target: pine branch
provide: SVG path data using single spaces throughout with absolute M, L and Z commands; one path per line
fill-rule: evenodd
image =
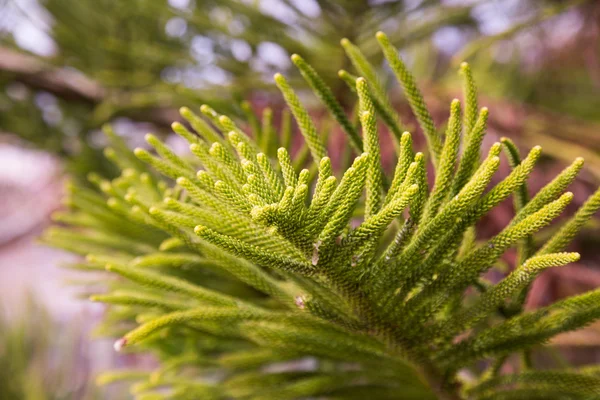
M 438 134 L 414 78 L 384 34 L 376 35 L 384 54 L 400 82 L 427 141 L 434 163 L 434 186 L 429 190 L 425 155 L 412 149 L 413 135 L 399 130 L 400 124 L 373 67 L 357 47 L 345 39 L 341 44 L 362 78 L 339 73 L 355 94 L 356 121 L 351 121 L 322 79 L 299 55 L 291 58 L 355 148 L 365 149 L 348 168 L 339 168 L 329 159 L 324 142 L 330 126 L 318 131 L 294 89 L 280 74 L 275 78 L 289 107 L 278 134 L 270 108 L 256 116 L 248 104 L 241 104 L 247 122 L 235 121 L 203 104 L 199 115 L 184 107 L 179 111 L 190 127 L 174 122 L 173 131 L 190 143 L 190 156 L 182 157 L 153 135 L 145 137 L 151 148 L 130 150 L 109 128 L 105 130 L 111 146 L 104 153 L 122 172 L 112 181 L 91 174 L 93 189 L 71 185 L 67 186 L 67 210 L 55 216 L 63 226 L 47 231 L 43 241 L 87 257 L 71 267 L 86 271 L 100 271 L 105 267 L 114 279 L 100 279 L 106 291 L 91 298 L 108 306 L 101 332 L 118 337 L 115 348 L 155 352 L 162 365 L 151 374 L 127 371 L 102 376 L 101 384 L 123 379 L 135 381 L 131 389 L 138 397 L 158 395 L 156 389 L 168 387 L 172 398 L 396 398 L 398 394 L 413 399 L 586 398 L 598 394 L 595 375 L 581 371 L 539 371 L 530 366 L 516 374 L 504 374 L 500 366 L 515 352 L 526 356 L 557 334 L 581 328 L 600 318 L 599 290 L 572 297 L 527 313 L 522 307 L 528 288 L 541 271 L 579 260 L 579 254 L 562 252 L 600 207 L 599 190 L 535 254 L 530 239 L 562 213 L 574 195 L 564 192 L 584 165 L 579 158 L 530 199 L 525 184 L 541 155 L 541 148 L 535 146 L 522 161 L 515 145 L 507 138 L 493 145 L 482 162 L 480 156 L 489 110 L 478 108 L 475 85 L 468 66 L 462 64 L 464 111 L 458 100 L 453 101 L 444 141 Z M 485 242 L 478 240 L 475 224 L 511 195 L 516 198 L 516 215 L 501 232 Z M 390 128 L 400 143 L 391 185 L 386 185 L 387 171 L 382 170 L 377 114 Z M 516 262 L 513 271 L 495 285 L 482 278 L 512 246 L 521 246 L 522 260 Z M 313 369 L 270 372 L 277 362 L 315 359 Z M 289 153 L 292 114 L 306 143 L 293 158 Z M 490 189 L 486 190 L 499 168 L 502 147 L 513 170 Z M 459 372 L 467 367 L 472 378 L 466 383 Z M 201 380 L 209 373 L 215 378 L 209 384 Z M 314 166 L 301 170 L 312 155 Z

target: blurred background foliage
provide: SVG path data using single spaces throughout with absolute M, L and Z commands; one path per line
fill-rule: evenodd
M 55 155 L 72 178 L 83 183 L 90 172 L 111 176 L 114 172 L 103 156 L 102 125 L 108 123 L 132 146 L 143 145 L 143 135 L 151 131 L 168 137 L 171 122 L 179 120 L 178 107 L 186 106 L 196 110 L 203 102 L 224 113 L 243 118 L 248 112 L 241 105 L 244 100 L 256 113 L 271 106 L 277 123 L 284 102 L 271 81 L 274 72 L 282 72 L 296 89 L 306 84 L 288 57 L 297 52 L 319 72 L 343 105 L 350 105 L 348 88 L 338 76 L 340 68 L 354 72 L 338 42 L 345 37 L 356 43 L 375 65 L 382 66 L 380 79 L 390 89 L 394 103 L 410 128 L 409 109 L 388 73 L 374 42 L 374 31 L 384 30 L 402 53 L 419 80 L 435 120 L 445 120 L 450 99 L 459 95 L 456 69 L 463 59 L 470 63 L 480 91 L 481 104 L 490 107 L 490 139 L 508 136 L 524 148 L 541 143 L 546 159 L 530 186 L 534 192 L 577 155 L 586 158 L 585 172 L 574 188 L 577 205 L 600 183 L 600 1 L 591 0 L 133 0 L 0 0 L 0 144 L 37 148 Z M 31 320 L 12 324 L 0 319 L 0 380 L 0 398 L 80 399 L 78 389 L 55 396 L 52 384 L 44 395 L 26 393 L 30 382 L 41 379 L 38 370 L 50 346 L 47 335 L 54 336 L 56 331 L 36 305 L 35 310 L 21 312 Z M 535 307 L 600 284 L 599 228 L 595 222 L 574 246 L 584 261 L 576 265 L 542 274 L 532 291 L 528 306 Z M 592 326 L 588 331 L 556 340 L 567 360 L 591 362 L 600 360 L 600 326 Z M 480 232 L 491 234 L 513 214 L 508 202 L 488 219 Z M 329 126 L 325 114 L 313 96 L 305 99 L 322 130 Z M 74 366 L 64 362 L 63 371 L 53 379 L 58 385 Z M 0 191 L 8 195 L 10 187 L 0 181 Z
M 0 309 L 0 399 L 55 400 L 72 399 L 89 400 L 100 399 L 99 393 L 90 378 L 91 373 L 88 347 L 80 324 L 74 323 L 66 327 L 54 322 L 43 306 L 36 302 L 32 297 L 28 297 L 28 301 L 21 309 L 19 315 L 10 315 L 5 309 Z

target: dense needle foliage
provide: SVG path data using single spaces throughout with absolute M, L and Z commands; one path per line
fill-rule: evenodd
M 318 75 L 298 54 L 292 61 L 344 132 L 357 157 L 346 170 L 335 174 L 321 128 L 317 128 L 294 90 L 281 74 L 274 77 L 306 143 L 293 158 L 290 154 L 291 116 L 283 112 L 280 131 L 276 133 L 270 109 L 251 123 L 252 138 L 231 119 L 204 105 L 200 117 L 185 107 L 180 112 L 189 125 L 173 123 L 173 131 L 188 141 L 193 158 L 180 157 L 152 134 L 146 138 L 153 151 L 131 150 L 107 128 L 112 145 L 105 153 L 123 172 L 113 182 L 90 176 L 101 193 L 81 187 L 69 187 L 69 211 L 56 216 L 63 226 L 48 231 L 44 241 L 87 256 L 76 268 L 110 271 L 110 278 L 100 280 L 107 291 L 91 298 L 110 305 L 100 332 L 118 337 L 116 350 L 151 351 L 163 362 L 155 372 L 113 371 L 98 378 L 101 383 L 130 378 L 136 398 L 271 399 L 321 398 L 360 399 L 590 399 L 600 397 L 600 376 L 595 369 L 537 370 L 531 361 L 531 351 L 559 333 L 575 330 L 600 317 L 600 290 L 562 300 L 542 309 L 526 313 L 523 308 L 529 285 L 542 270 L 578 261 L 579 254 L 563 252 L 569 242 L 600 206 L 599 190 L 540 247 L 531 237 L 559 216 L 574 196 L 566 190 L 584 164 L 579 158 L 530 199 L 525 182 L 541 155 L 541 148 L 535 146 L 523 160 L 509 138 L 493 145 L 486 154 L 480 154 L 489 110 L 478 107 L 476 91 L 467 63 L 460 66 L 465 99 L 453 101 L 444 134 L 436 127 L 410 72 L 383 32 L 376 39 L 402 87 L 428 145 L 428 154 L 413 151 L 412 136 L 391 106 L 374 68 L 349 40 L 341 43 L 360 78 L 341 70 L 339 75 L 357 95 L 355 118 L 350 118 Z M 500 233 L 486 241 L 478 241 L 475 223 L 510 196 L 514 196 L 516 216 Z M 393 174 L 386 174 L 381 165 L 378 119 L 387 125 L 399 159 Z M 520 252 L 514 270 L 495 285 L 482 276 L 513 246 Z M 521 371 L 502 375 L 500 366 L 515 352 L 523 358 Z M 503 152 L 513 171 L 490 189 Z M 426 169 L 430 160 L 436 175 L 429 188 Z

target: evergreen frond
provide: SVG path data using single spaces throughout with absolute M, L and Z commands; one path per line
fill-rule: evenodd
M 108 305 L 102 331 L 119 338 L 114 347 L 124 351 L 152 351 L 162 363 L 152 374 L 122 370 L 100 376 L 100 384 L 131 379 L 135 398 L 282 399 L 310 398 L 505 399 L 591 399 L 600 394 L 596 375 L 579 370 L 543 371 L 530 368 L 503 375 L 499 366 L 513 353 L 527 354 L 560 333 L 578 329 L 600 318 L 600 290 L 570 297 L 538 310 L 522 310 L 527 289 L 541 271 L 577 261 L 580 255 L 563 251 L 600 207 L 599 190 L 537 251 L 531 238 L 562 213 L 574 196 L 566 190 L 583 166 L 579 158 L 530 199 L 526 183 L 542 152 L 535 146 L 523 160 L 509 138 L 493 145 L 480 161 L 489 110 L 478 106 L 475 84 L 468 65 L 461 65 L 465 100 L 453 100 L 444 138 L 438 132 L 414 78 L 384 33 L 377 33 L 377 40 L 400 83 L 427 142 L 435 177 L 429 189 L 427 157 L 412 143 L 417 133 L 404 132 L 375 69 L 349 39 L 341 44 L 361 78 L 340 70 L 340 76 L 355 94 L 356 121 L 352 121 L 328 85 L 299 54 L 291 59 L 348 138 L 348 169 L 329 159 L 325 138 L 331 127 L 317 129 L 309 111 L 283 74 L 274 76 L 288 107 L 278 123 L 271 108 L 256 116 L 247 102 L 241 105 L 246 120 L 234 120 L 204 105 L 199 115 L 186 107 L 179 110 L 187 125 L 173 123 L 173 131 L 190 143 L 190 156 L 180 156 L 154 135 L 146 138 L 151 148 L 131 150 L 107 127 L 107 156 L 122 172 L 110 181 L 91 174 L 93 189 L 68 184 L 65 210 L 54 217 L 62 225 L 46 231 L 44 242 L 88 257 L 73 267 L 91 271 L 107 270 L 106 291 L 90 299 Z M 479 240 L 475 224 L 511 195 L 515 197 L 515 216 L 507 226 L 487 241 Z M 395 171 L 383 170 L 377 117 L 381 118 L 398 142 Z M 515 245 L 521 254 L 512 271 L 497 283 L 488 283 L 483 276 Z M 488 189 L 498 172 L 502 148 L 511 166 L 511 172 Z M 291 151 L 292 115 L 306 144 L 297 151 Z M 272 370 L 284 362 L 289 371 Z M 314 163 L 302 170 L 311 156 Z M 311 364 L 305 371 L 297 365 Z

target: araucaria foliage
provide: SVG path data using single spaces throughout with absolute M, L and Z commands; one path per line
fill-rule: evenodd
M 133 379 L 132 392 L 141 399 L 296 399 L 300 398 L 361 399 L 587 399 L 600 398 L 600 376 L 593 370 L 537 370 L 531 363 L 531 352 L 559 333 L 581 328 L 600 317 L 600 290 L 566 299 L 539 310 L 525 312 L 522 307 L 530 284 L 541 271 L 579 260 L 579 254 L 563 252 L 567 244 L 600 206 L 600 192 L 596 192 L 568 222 L 539 247 L 531 237 L 559 216 L 574 196 L 566 190 L 584 164 L 580 158 L 530 199 L 525 184 L 542 151 L 535 146 L 522 161 L 514 144 L 507 138 L 480 155 L 489 110 L 478 109 L 476 91 L 468 65 L 461 66 L 465 100 L 453 100 L 444 134 L 436 127 L 410 72 L 382 32 L 376 38 L 403 89 L 428 144 L 428 155 L 413 151 L 411 133 L 403 132 L 401 119 L 392 108 L 375 71 L 352 42 L 341 42 L 361 78 L 341 70 L 340 77 L 357 93 L 356 119 L 349 118 L 329 88 L 299 55 L 291 59 L 344 132 L 357 157 L 342 174 L 333 171 L 324 137 L 283 75 L 274 76 L 306 143 L 294 159 L 284 146 L 290 144 L 290 115 L 283 113 L 281 133 L 274 132 L 271 110 L 265 110 L 262 124 L 254 119 L 252 138 L 231 119 L 206 106 L 200 108 L 203 118 L 186 108 L 180 111 L 189 126 L 174 122 L 172 130 L 189 142 L 193 158 L 179 157 L 154 135 L 146 138 L 153 152 L 137 148 L 132 154 L 118 137 L 106 129 L 113 146 L 105 152 L 123 171 L 112 182 L 91 176 L 99 191 L 72 186 L 67 200 L 71 210 L 56 217 L 65 226 L 52 229 L 45 237 L 46 242 L 88 256 L 77 268 L 110 271 L 110 279 L 102 280 L 107 292 L 92 296 L 92 300 L 110 304 L 101 333 L 119 337 L 115 349 L 152 351 L 163 363 L 155 372 L 115 371 L 99 377 L 100 382 Z M 477 240 L 475 223 L 511 195 L 515 200 L 516 217 L 498 234 L 485 242 Z M 386 176 L 381 166 L 378 119 L 388 126 L 399 158 L 393 175 Z M 517 247 L 520 255 L 513 271 L 495 285 L 481 278 L 510 247 Z M 514 353 L 523 355 L 522 370 L 509 375 L 501 373 L 501 365 Z M 499 166 L 501 153 L 507 156 L 513 171 L 492 188 L 490 183 Z M 435 168 L 435 179 L 429 188 L 425 169 L 429 160 Z M 299 171 L 304 160 L 311 166 Z

